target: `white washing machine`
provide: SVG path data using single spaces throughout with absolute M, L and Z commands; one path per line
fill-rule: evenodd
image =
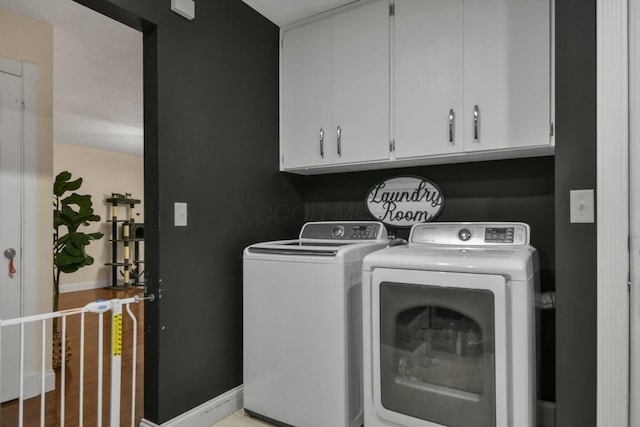
M 535 427 L 536 377 L 536 319 L 535 300 L 538 272 L 537 252 L 529 243 L 529 225 L 522 223 L 431 223 L 412 226 L 408 245 L 387 248 L 366 256 L 363 262 L 364 421 L 366 427 Z
M 385 247 L 388 242 L 386 229 L 380 222 L 316 222 L 304 224 L 298 239 L 254 244 L 245 249 L 243 260 L 243 345 L 244 407 L 249 414 L 282 426 L 311 427 L 359 427 L 362 423 L 362 259 L 368 253 Z

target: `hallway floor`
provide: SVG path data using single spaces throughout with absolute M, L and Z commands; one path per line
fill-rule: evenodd
M 96 425 L 97 401 L 97 352 L 98 346 L 96 334 L 98 319 L 96 315 L 88 313 L 86 317 L 85 353 L 85 371 L 83 421 L 85 425 Z M 66 366 L 65 415 L 65 425 L 72 427 L 79 425 L 79 409 L 78 405 L 79 385 L 80 320 L 78 315 L 68 317 L 67 330 L 72 352 L 71 359 Z M 114 298 L 123 299 L 143 294 L 141 288 L 133 287 L 128 289 L 118 290 L 96 289 L 60 294 L 60 310 L 82 307 L 87 303 L 101 299 L 109 300 Z M 143 304 L 132 304 L 131 309 L 138 319 L 137 352 L 136 422 L 138 426 L 143 416 L 143 389 L 144 355 L 143 337 L 144 315 Z M 46 394 L 46 418 L 45 427 L 56 427 L 60 425 L 60 369 L 56 369 L 56 390 Z M 131 360 L 132 323 L 127 313 L 123 317 L 123 342 L 124 348 L 122 362 L 123 384 L 130 384 L 132 367 Z M 40 426 L 40 396 L 24 401 L 24 427 Z M 110 360 L 109 355 L 110 347 L 108 338 L 104 350 L 104 371 L 106 379 L 103 384 L 103 425 L 108 425 L 109 409 L 108 402 L 109 390 Z M 0 404 L 0 426 L 18 426 L 18 407 L 19 403 L 17 399 Z M 121 425 L 130 425 L 131 411 L 131 387 L 122 386 Z M 111 317 L 108 313 L 104 318 L 104 332 L 106 337 L 110 337 L 111 325 Z

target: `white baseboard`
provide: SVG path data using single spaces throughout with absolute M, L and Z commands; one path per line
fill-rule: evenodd
M 537 403 L 537 423 L 538 427 L 555 427 L 556 404 L 552 402 L 543 401 L 539 400 Z
M 103 288 L 109 286 L 112 284 L 111 280 L 103 280 L 105 281 L 84 282 L 69 284 L 60 286 L 60 293 L 66 293 L 87 290 Z M 123 285 L 123 280 L 118 280 L 118 285 Z
M 241 385 L 233 389 L 165 423 L 158 425 L 145 419 L 141 420 L 140 427 L 209 427 L 226 417 L 231 415 L 239 410 L 243 408 L 243 386 Z
M 26 373 L 24 379 L 24 393 L 25 399 L 27 399 L 40 395 L 41 388 L 41 384 L 42 376 L 38 373 L 34 372 L 32 373 Z M 55 374 L 53 370 L 51 370 L 45 373 L 45 393 L 51 391 L 55 390 Z

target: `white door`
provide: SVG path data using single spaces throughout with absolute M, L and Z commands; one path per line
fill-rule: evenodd
M 393 53 L 394 123 L 395 153 L 397 158 L 402 158 L 460 152 L 463 147 L 462 122 L 463 78 L 463 0 L 396 0 L 393 42 L 394 48 Z
M 550 0 L 482 0 L 484 1 L 464 1 L 464 127 L 465 151 L 512 148 L 549 144 L 550 140 Z
M 0 318 L 5 319 L 20 317 L 22 313 L 22 292 L 21 229 L 22 207 L 21 197 L 22 185 L 22 78 L 0 71 L 0 253 Z M 18 328 L 12 327 L 2 329 L 1 372 L 1 401 L 6 401 L 18 397 L 18 358 L 19 344 Z M 6 258 L 11 250 L 16 251 L 13 259 Z
M 387 1 L 379 0 L 337 15 L 332 18 L 332 58 L 333 126 L 331 130 L 335 143 L 334 163 L 347 163 L 389 159 L 389 140 L 390 136 L 389 105 L 390 92 L 389 71 L 389 6 Z

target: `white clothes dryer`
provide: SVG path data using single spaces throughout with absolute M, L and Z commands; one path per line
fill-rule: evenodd
M 369 254 L 363 261 L 364 423 L 368 427 L 535 427 L 536 389 L 536 319 L 535 300 L 538 272 L 537 251 L 529 245 L 529 225 L 522 223 L 431 223 L 412 226 L 408 245 L 391 247 Z
M 310 427 L 360 427 L 363 418 L 362 397 L 362 259 L 368 253 L 385 247 L 388 242 L 386 228 L 380 222 L 315 222 L 304 224 L 298 239 L 254 244 L 245 249 L 243 260 L 243 345 L 244 407 L 248 414 L 281 426 Z

